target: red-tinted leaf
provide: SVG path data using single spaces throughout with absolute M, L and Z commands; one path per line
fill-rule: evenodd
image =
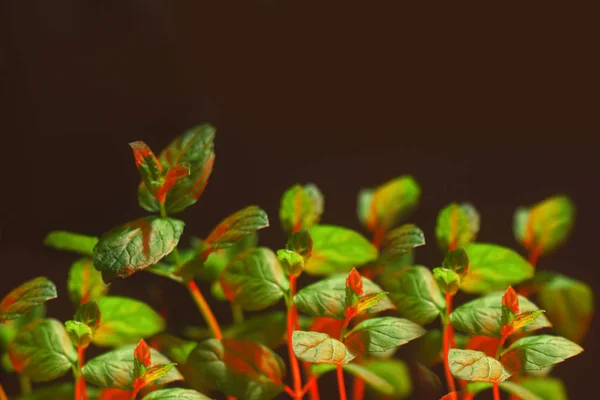
M 45 277 L 38 277 L 23 284 L 18 287 L 5 296 L 0 303 L 0 323 L 9 320 L 18 319 L 28 312 L 49 300 L 57 297 L 57 293 L 55 285 Z
M 205 240 L 205 245 L 213 250 L 231 247 L 245 237 L 252 234 L 258 230 L 269 226 L 269 222 L 268 217 L 265 211 L 256 206 L 250 206 L 238 211 L 226 218 L 217 225 Z
M 132 395 L 131 391 L 112 388 L 103 389 L 98 398 L 98 400 L 130 400 Z
M 344 320 L 325 317 L 316 317 L 313 321 L 311 325 L 309 330 L 312 331 L 324 333 L 331 337 L 336 338 L 340 337 L 342 328 L 344 324 Z
M 363 289 L 362 278 L 356 268 L 353 268 L 349 275 L 348 276 L 346 282 L 346 287 L 352 290 L 352 292 L 359 296 L 363 295 Z
M 496 351 L 500 343 L 500 338 L 488 336 L 475 335 L 470 338 L 466 345 L 466 349 L 470 350 L 474 350 L 482 352 L 488 356 L 495 357 Z
M 190 173 L 190 166 L 186 163 L 178 164 L 170 168 L 169 169 L 164 179 L 164 182 L 160 188 L 156 192 L 155 196 L 159 203 L 164 203 L 167 194 L 175 185 L 181 178 L 187 177 Z
M 129 144 L 133 151 L 134 157 L 136 162 L 136 166 L 141 175 L 144 182 L 152 191 L 156 190 L 160 185 L 162 171 L 163 169 L 160 163 L 150 148 L 142 141 L 137 141 Z
M 516 292 L 512 287 L 513 286 L 509 286 L 509 287 L 505 293 L 502 298 L 502 305 L 504 306 L 514 314 L 518 314 L 519 312 L 519 305 L 518 296 Z
M 134 351 L 134 377 L 138 378 L 143 376 L 146 372 L 146 369 L 151 366 L 151 356 L 150 349 L 144 339 L 142 339 L 137 346 Z

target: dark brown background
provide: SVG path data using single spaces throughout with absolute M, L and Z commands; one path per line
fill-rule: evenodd
M 472 200 L 482 214 L 481 240 L 516 247 L 511 231 L 513 209 L 561 192 L 571 195 L 578 207 L 577 225 L 568 246 L 538 264 L 540 269 L 554 269 L 590 283 L 597 290 L 598 158 L 598 151 L 590 139 L 597 131 L 597 66 L 592 62 L 597 54 L 588 10 L 555 8 L 546 4 L 530 10 L 516 4 L 510 9 L 447 9 L 432 5 L 421 11 L 380 6 L 329 5 L 296 1 L 186 2 L 125 0 L 117 1 L 0 1 L 0 57 L 2 157 L 1 294 L 32 276 L 43 274 L 58 282 L 61 298 L 48 304 L 51 315 L 67 319 L 72 311 L 66 297 L 64 281 L 72 256 L 44 248 L 41 241 L 47 231 L 60 228 L 98 235 L 114 225 L 143 215 L 136 202 L 137 174 L 127 142 L 143 139 L 157 151 L 186 128 L 205 121 L 217 126 L 215 170 L 203 198 L 183 215 L 189 232 L 202 236 L 225 215 L 248 204 L 259 204 L 271 214 L 272 226 L 260 236 L 265 244 L 276 247 L 284 243 L 277 219 L 279 197 L 285 188 L 297 182 L 316 182 L 326 196 L 325 222 L 361 229 L 355 216 L 355 198 L 360 187 L 377 185 L 399 174 L 412 173 L 422 185 L 424 201 L 411 219 L 423 228 L 431 245 L 436 212 L 450 201 Z M 113 291 L 153 301 L 146 284 L 159 285 L 168 293 L 174 327 L 202 321 L 185 293 L 169 282 L 141 274 L 113 284 Z M 571 398 L 582 399 L 595 388 L 598 321 L 584 343 L 586 353 L 555 369 L 569 387 Z M 418 252 L 418 261 L 434 267 L 441 257 L 434 244 Z M 230 319 L 226 307 L 216 305 L 224 321 Z M 336 398 L 334 386 L 324 398 Z M 14 379 L 5 378 L 11 391 Z

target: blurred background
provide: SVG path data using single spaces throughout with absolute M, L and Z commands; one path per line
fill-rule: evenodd
M 545 4 L 529 10 L 521 5 L 495 10 L 431 5 L 419 11 L 375 4 L 348 5 L 274 0 L 232 2 L 137 0 L 105 1 L 0 1 L 0 131 L 2 135 L 2 201 L 0 225 L 0 295 L 35 275 L 46 275 L 58 284 L 59 299 L 49 303 L 49 315 L 68 320 L 72 312 L 64 284 L 73 256 L 45 248 L 41 242 L 48 231 L 60 228 L 98 236 L 115 225 L 146 214 L 137 205 L 136 191 L 139 179 L 128 142 L 142 139 L 157 152 L 187 128 L 207 121 L 217 126 L 215 169 L 202 199 L 183 214 L 187 235 L 205 236 L 223 217 L 249 204 L 261 205 L 271 216 L 271 227 L 261 232 L 261 243 L 277 248 L 285 243 L 277 217 L 280 195 L 294 183 L 315 182 L 325 195 L 324 221 L 362 231 L 355 214 L 358 189 L 375 186 L 401 174 L 412 174 L 422 186 L 422 203 L 410 220 L 423 228 L 430 245 L 417 251 L 417 261 L 433 268 L 443 257 L 433 242 L 436 213 L 451 201 L 471 201 L 481 213 L 482 227 L 478 240 L 518 248 L 512 233 L 512 215 L 517 206 L 530 205 L 558 192 L 568 194 L 578 207 L 576 226 L 567 246 L 539 262 L 538 268 L 560 271 L 600 289 L 597 267 L 598 183 L 597 111 L 598 75 L 590 12 Z M 169 323 L 174 327 L 203 323 L 188 295 L 176 285 L 149 274 L 138 274 L 125 281 L 115 281 L 110 291 L 154 302 L 150 288 L 162 287 L 173 314 Z M 571 398 L 580 399 L 595 389 L 599 326 L 597 317 L 583 345 L 586 352 L 554 370 L 566 382 Z M 212 302 L 223 321 L 231 319 L 228 306 Z M 336 398 L 336 384 L 330 381 L 323 398 Z M 12 378 L 6 378 L 7 391 L 17 386 Z

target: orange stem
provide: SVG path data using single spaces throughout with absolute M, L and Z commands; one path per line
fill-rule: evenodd
M 223 336 L 218 322 L 215 317 L 209 305 L 198 287 L 194 281 L 190 281 L 187 285 L 189 291 L 191 295 L 198 307 L 211 331 L 216 339 L 221 340 Z
M 344 379 L 343 370 L 341 365 L 337 365 L 337 374 L 338 386 L 340 398 L 340 400 L 347 400 L 345 385 Z
M 445 374 L 449 392 L 456 392 L 456 387 L 455 382 L 450 370 L 449 365 L 449 348 L 454 344 L 453 331 L 452 326 L 449 320 L 449 317 L 452 311 L 452 295 L 446 292 L 446 316 L 445 320 L 443 324 L 443 342 L 444 362 L 444 366 Z
M 541 248 L 538 246 L 532 248 L 529 254 L 529 258 L 528 260 L 531 265 L 535 267 L 541 254 Z
M 318 382 L 316 378 L 312 373 L 311 368 L 311 363 L 304 363 L 306 379 L 309 381 L 307 382 L 302 390 L 302 398 L 307 391 L 309 391 L 311 400 L 320 400 L 320 396 L 319 391 Z
M 8 400 L 8 398 L 0 382 L 0 400 Z
M 288 307 L 287 320 L 287 338 L 288 350 L 292 373 L 293 377 L 294 391 L 295 396 L 294 399 L 301 399 L 300 394 L 302 390 L 302 385 L 300 371 L 298 361 L 294 353 L 292 339 L 292 333 L 296 324 L 296 318 L 295 307 L 293 299 L 296 291 L 296 277 L 290 275 L 290 299 Z
M 77 347 L 78 357 L 78 366 L 77 364 L 78 372 L 75 384 L 75 400 L 86 400 L 88 399 L 85 379 L 81 373 L 81 369 L 82 369 L 85 363 L 85 359 L 84 354 L 86 349 L 82 347 Z

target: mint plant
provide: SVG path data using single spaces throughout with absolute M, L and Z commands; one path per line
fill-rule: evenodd
M 515 212 L 514 235 L 529 254 L 528 260 L 509 247 L 475 241 L 481 227 L 479 213 L 471 203 L 450 203 L 439 212 L 434 235 L 443 255 L 434 269 L 415 263 L 415 254 L 425 243 L 425 232 L 407 220 L 420 201 L 421 187 L 411 176 L 401 176 L 373 189 L 362 189 L 358 194 L 357 217 L 372 238 L 338 225 L 320 223 L 325 210 L 324 196 L 315 184 L 294 185 L 283 193 L 279 211 L 284 247 L 272 249 L 259 245 L 257 232 L 271 225 L 266 212 L 254 204 L 230 214 L 202 238 L 192 236 L 187 246 L 180 244 L 186 224 L 177 216 L 200 199 L 213 170 L 215 130 L 211 125 L 200 125 L 182 134 L 157 156 L 141 140 L 130 144 L 141 181 L 138 186 L 138 203 L 147 214 L 133 221 L 121 223 L 99 237 L 64 231 L 49 232 L 45 245 L 78 254 L 67 275 L 68 295 L 73 305 L 73 318 L 63 323 L 45 316 L 45 303 L 57 297 L 56 286 L 44 277 L 34 278 L 8 293 L 0 303 L 0 348 L 3 368 L 20 376 L 21 400 L 44 399 L 208 399 L 217 396 L 243 400 L 268 400 L 279 397 L 320 399 L 320 377 L 335 372 L 340 400 L 347 400 L 348 377 L 352 382 L 352 398 L 402 399 L 410 396 L 414 382 L 442 382 L 431 369 L 439 364 L 447 387 L 445 399 L 472 399 L 489 389 L 498 400 L 502 389 L 513 398 L 556 400 L 568 398 L 562 381 L 550 376 L 553 366 L 579 353 L 593 314 L 593 293 L 586 284 L 560 274 L 536 270 L 536 262 L 564 244 L 574 224 L 574 206 L 566 196 L 555 196 Z M 145 271 L 176 282 L 188 291 L 206 324 L 167 334 L 165 317 L 138 299 L 109 295 L 111 282 Z M 209 305 L 217 301 L 230 303 L 234 323 L 222 326 Z M 38 385 L 70 374 L 74 383 Z M 92 346 L 104 350 L 99 356 L 86 360 L 86 350 Z M 210 303 L 200 287 L 210 288 Z M 0 384 L 0 400 L 8 399 Z

